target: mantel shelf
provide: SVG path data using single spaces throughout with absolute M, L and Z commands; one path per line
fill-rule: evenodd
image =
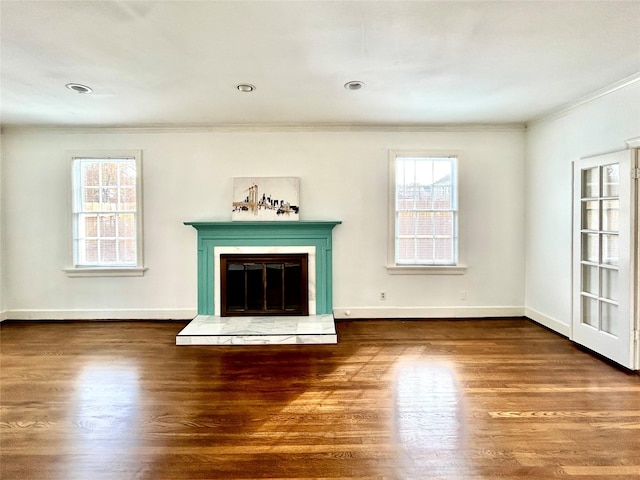
M 203 229 L 211 229 L 230 228 L 236 230 L 248 230 L 255 229 L 262 230 L 274 228 L 282 229 L 301 230 L 317 227 L 324 228 L 328 227 L 332 228 L 337 225 L 342 223 L 341 221 L 321 220 L 316 221 L 304 220 L 298 221 L 257 221 L 253 222 L 249 221 L 190 221 L 184 222 L 185 225 L 192 226 L 198 230 Z

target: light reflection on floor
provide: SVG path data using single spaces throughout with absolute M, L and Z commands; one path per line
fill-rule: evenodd
M 419 471 L 428 478 L 444 471 L 459 478 L 469 475 L 469 466 L 460 462 L 459 450 L 465 447 L 467 442 L 466 437 L 464 415 L 464 404 L 454 366 L 446 363 L 421 360 L 406 360 L 396 364 L 394 394 L 394 426 L 397 445 L 404 460 L 407 471 L 415 473 Z M 457 460 L 448 463 L 448 458 Z
M 138 369 L 135 364 L 117 363 L 106 361 L 90 363 L 83 368 L 76 381 L 76 403 L 74 424 L 78 431 L 74 437 L 73 451 L 77 452 L 74 463 L 67 466 L 71 480 L 87 478 L 90 473 L 103 470 L 114 472 L 118 470 L 118 465 L 130 458 L 135 460 L 135 452 L 130 448 L 137 443 L 139 415 L 138 409 L 140 390 Z

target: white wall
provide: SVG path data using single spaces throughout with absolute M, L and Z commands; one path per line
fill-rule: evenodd
M 474 131 L 249 131 L 53 131 L 8 129 L 3 136 L 5 198 L 11 201 L 5 212 L 5 255 L 8 283 L 4 285 L 5 303 L 10 318 L 190 318 L 196 314 L 196 231 L 181 222 L 196 220 L 229 220 L 233 176 L 301 176 L 301 219 L 336 219 L 344 221 L 334 231 L 334 307 L 339 317 L 349 310 L 352 317 L 424 316 L 522 315 L 524 306 L 524 133 L 522 129 L 479 128 Z M 64 151 L 85 149 L 143 149 L 145 260 L 148 271 L 140 278 L 67 278 L 61 268 L 70 265 L 69 236 L 69 164 Z M 464 257 L 469 268 L 465 275 L 417 276 L 388 275 L 386 270 L 388 149 L 417 149 L 460 150 L 466 156 L 460 168 L 461 206 L 461 233 L 464 237 Z M 387 301 L 379 301 L 379 291 L 387 292 Z M 459 299 L 461 290 L 466 291 L 466 300 Z
M 640 135 L 640 82 L 635 82 L 559 115 L 528 125 L 526 155 L 526 312 L 528 316 L 568 336 L 571 317 L 571 253 L 572 161 L 582 157 L 626 148 L 625 141 Z
M 4 287 L 5 284 L 4 279 L 5 274 L 4 259 L 4 240 L 3 236 L 4 226 L 4 210 L 3 191 L 2 172 L 3 168 L 2 143 L 3 136 L 0 130 L 0 321 L 5 320 Z

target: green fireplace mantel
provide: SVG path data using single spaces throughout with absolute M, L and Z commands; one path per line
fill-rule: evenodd
M 215 310 L 214 303 L 214 248 L 232 246 L 314 246 L 316 254 L 316 314 L 332 314 L 332 229 L 342 221 L 305 221 L 245 222 L 203 222 L 195 221 L 183 223 L 197 229 L 198 247 L 198 313 L 204 315 L 213 315 Z

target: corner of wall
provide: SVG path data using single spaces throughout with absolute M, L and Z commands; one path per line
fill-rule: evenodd
M 558 333 L 567 337 L 570 337 L 571 333 L 571 327 L 567 324 L 560 321 L 556 319 L 543 314 L 542 313 L 528 307 L 525 307 L 525 316 L 531 320 Z

